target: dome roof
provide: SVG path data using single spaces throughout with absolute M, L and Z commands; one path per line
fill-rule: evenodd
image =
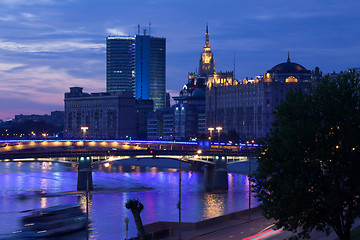
M 192 97 L 201 98 L 205 98 L 205 94 L 204 90 L 200 89 L 202 88 L 199 88 L 195 89 L 192 93 Z
M 288 56 L 287 62 L 284 62 L 279 64 L 275 66 L 271 69 L 266 72 L 271 73 L 308 73 L 311 72 L 304 67 L 299 64 L 291 62 L 290 63 L 290 59 Z

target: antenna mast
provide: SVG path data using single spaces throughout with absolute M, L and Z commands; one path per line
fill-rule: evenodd
M 151 35 L 151 22 L 149 17 L 149 35 Z
M 235 70 L 237 69 L 235 68 L 236 64 L 235 51 L 234 52 L 234 58 L 233 62 L 234 60 L 233 65 L 234 65 L 233 74 L 233 78 L 236 79 Z

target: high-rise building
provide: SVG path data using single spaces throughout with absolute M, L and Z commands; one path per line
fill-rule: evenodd
M 122 36 L 123 37 L 107 37 L 106 66 L 106 92 L 126 91 L 130 91 L 135 93 L 135 38 Z
M 215 72 L 215 62 L 213 54 L 211 50 L 209 42 L 209 38 L 208 25 L 206 27 L 205 41 L 205 45 L 203 49 L 199 63 L 199 75 L 202 76 L 209 76 L 214 74 Z
M 132 91 L 134 96 L 136 99 L 153 100 L 154 104 L 154 110 L 164 108 L 166 95 L 165 85 L 166 75 L 166 38 L 153 37 L 144 33 L 144 35 L 107 37 L 107 92 L 126 91 Z

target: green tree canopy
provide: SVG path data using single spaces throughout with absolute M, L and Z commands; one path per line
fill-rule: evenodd
M 252 179 L 254 183 L 254 192 L 259 201 L 265 217 L 275 219 L 277 226 L 294 232 L 294 237 L 307 237 L 312 230 L 324 231 L 328 232 L 332 228 L 341 240 L 350 238 L 350 231 L 355 218 L 359 217 L 360 211 L 360 94 L 360 75 L 353 70 L 333 80 L 326 78 L 320 80 L 312 90 L 310 95 L 297 91 L 289 93 L 285 102 L 278 106 L 275 111 L 276 118 L 268 135 L 264 140 L 258 156 L 258 168 Z

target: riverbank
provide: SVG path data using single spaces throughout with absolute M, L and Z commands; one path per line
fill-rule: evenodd
M 244 210 L 205 220 L 197 222 L 181 222 L 181 239 L 185 240 L 188 239 L 204 238 L 208 235 L 231 228 L 238 227 L 248 228 L 248 224 L 253 224 L 263 226 L 267 224 L 271 225 L 273 223 L 271 221 L 266 219 L 262 216 L 259 208 L 256 207 L 249 210 Z M 144 225 L 147 233 L 163 231 L 166 229 L 171 229 L 170 231 L 171 235 L 160 239 L 171 240 L 179 239 L 179 222 L 155 222 L 155 223 Z M 257 223 L 261 220 L 261 224 Z

